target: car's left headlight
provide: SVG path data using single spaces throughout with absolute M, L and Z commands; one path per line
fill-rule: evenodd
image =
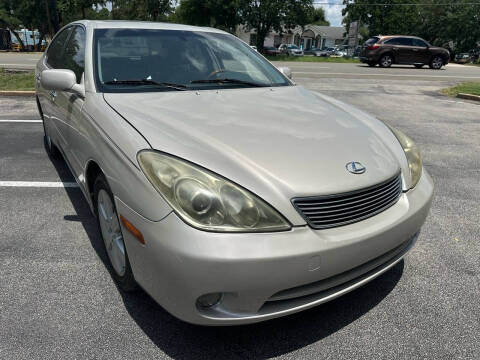
M 411 138 L 399 130 L 389 125 L 387 125 L 396 137 L 397 138 L 405 153 L 408 163 L 410 172 L 411 180 L 411 188 L 415 187 L 421 177 L 422 173 L 422 161 L 420 153 L 416 145 Z
M 147 150 L 139 152 L 137 157 L 141 169 L 155 188 L 165 199 L 185 222 L 197 228 L 210 231 L 229 232 L 259 232 L 288 230 L 292 227 L 276 210 L 253 194 L 237 185 L 207 170 L 183 160 L 156 151 Z

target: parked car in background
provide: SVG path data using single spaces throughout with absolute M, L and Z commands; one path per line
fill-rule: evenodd
M 235 36 L 217 29 L 155 22 L 82 20 L 61 28 L 37 64 L 35 73 L 36 101 L 44 127 L 45 148 L 51 156 L 63 156 L 98 223 L 103 257 L 117 286 L 127 292 L 141 287 L 171 314 L 187 322 L 205 325 L 232 325 L 258 322 L 305 310 L 334 299 L 369 282 L 397 265 L 414 245 L 431 206 L 434 184 L 422 164 L 419 149 L 407 135 L 366 113 L 330 97 L 297 86 L 289 79 L 287 69 L 276 68 Z M 312 327 L 322 319 L 303 317 Z M 343 302 L 355 307 L 355 295 Z M 119 308 L 118 319 L 129 315 Z
M 283 44 L 279 46 L 279 48 L 280 54 L 290 56 L 302 56 L 305 54 L 304 53 L 298 46 L 291 44 Z
M 463 64 L 472 62 L 472 58 L 470 53 L 460 53 L 455 55 L 455 63 Z
M 418 68 L 428 65 L 432 69 L 440 69 L 450 61 L 450 54 L 448 50 L 440 47 L 435 47 L 431 45 L 426 41 L 418 37 L 410 36 L 377 36 L 371 38 L 365 42 L 361 51 L 360 60 L 370 66 L 374 66 L 378 64 L 382 67 L 389 67 L 394 64 L 413 65 Z
M 304 50 L 304 55 L 311 55 L 321 57 L 325 57 L 329 56 L 328 52 L 325 50 L 324 50 L 317 48 L 313 47 L 307 50 Z
M 330 47 L 325 49 L 324 49 L 327 53 L 329 56 L 334 54 L 336 50 L 334 49 L 336 48 Z
M 476 63 L 479 62 L 480 56 L 480 49 L 478 48 L 470 50 L 470 54 L 471 56 L 472 62 Z
M 280 50 L 279 49 L 272 46 L 267 46 L 263 48 L 263 53 L 264 55 L 275 56 L 280 54 Z

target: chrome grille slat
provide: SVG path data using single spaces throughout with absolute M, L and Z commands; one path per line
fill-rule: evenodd
M 325 215 L 326 214 L 316 215 L 310 215 L 309 218 L 312 219 L 318 219 L 318 218 L 322 219 L 326 218 L 328 219 L 334 217 L 337 219 L 342 219 L 345 217 L 355 216 L 356 214 L 360 214 L 368 211 L 373 208 L 378 207 L 380 207 L 387 203 L 394 200 L 397 196 L 399 194 L 393 193 L 395 194 L 390 194 L 390 196 L 366 207 L 349 212 L 349 215 L 345 216 L 340 216 L 340 218 L 338 213 Z
M 335 220 L 339 220 L 344 221 L 345 218 L 349 218 L 354 217 L 361 216 L 371 211 L 371 209 L 376 208 L 382 207 L 394 200 L 396 200 L 397 194 L 392 194 L 389 198 L 376 204 L 372 205 L 369 206 L 363 209 L 356 211 L 353 212 L 346 216 L 338 217 L 338 215 L 328 216 L 310 216 L 310 218 L 314 222 L 321 222 L 324 220 L 321 220 L 321 219 L 335 217 Z M 324 221 L 327 221 L 331 221 L 327 219 Z M 319 218 L 320 220 L 316 220 Z
M 327 203 L 331 204 L 332 203 L 338 203 L 346 201 L 350 202 L 350 200 L 354 201 L 357 198 L 361 200 L 363 196 L 373 195 L 378 192 L 384 190 L 389 189 L 387 188 L 398 186 L 400 182 L 400 178 L 395 181 L 396 182 L 391 182 L 377 188 L 370 192 L 366 192 L 361 190 L 350 198 L 337 200 L 338 198 L 335 196 L 325 196 L 322 200 L 317 199 L 316 202 L 307 202 L 310 200 L 306 199 L 303 203 L 303 201 L 297 205 L 302 207 L 306 206 L 315 205 L 322 205 Z M 343 196 L 338 196 L 341 197 Z
M 321 207 L 316 207 L 315 209 L 309 208 L 302 208 L 303 213 L 306 215 L 312 214 L 327 213 L 333 213 L 345 211 L 341 208 L 337 210 L 338 207 L 345 207 L 338 205 L 334 207 L 329 206 Z M 367 201 L 359 200 L 352 202 L 354 205 L 349 207 L 352 209 L 363 206 L 368 204 L 373 203 L 379 200 L 392 195 L 392 192 L 387 190 L 380 193 L 380 196 L 377 197 L 373 196 L 366 198 Z M 335 208 L 332 210 L 322 210 L 326 208 L 328 209 Z
M 385 210 L 397 202 L 402 192 L 400 174 L 393 178 L 369 188 L 342 194 L 293 199 L 292 202 L 295 207 L 308 223 L 310 227 L 317 229 L 325 229 L 344 225 L 360 221 L 377 214 Z

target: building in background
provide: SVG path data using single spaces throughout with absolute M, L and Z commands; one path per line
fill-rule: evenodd
M 307 50 L 313 47 L 323 49 L 345 44 L 345 27 L 339 27 L 312 25 L 307 25 L 303 28 L 299 26 L 293 29 L 280 34 L 276 32 L 271 32 L 265 39 L 264 46 L 272 46 L 277 47 L 281 44 L 294 44 Z M 241 26 L 237 29 L 237 36 L 244 41 L 252 45 L 256 45 L 256 32 L 247 30 L 245 27 Z

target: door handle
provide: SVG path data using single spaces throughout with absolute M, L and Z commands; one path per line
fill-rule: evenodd
M 400 48 L 394 47 L 393 46 L 393 50 L 398 50 Z
M 416 49 L 411 49 L 415 52 L 418 52 L 420 50 Z
M 54 101 L 57 95 L 55 90 L 53 90 L 48 94 L 50 94 L 52 101 Z

